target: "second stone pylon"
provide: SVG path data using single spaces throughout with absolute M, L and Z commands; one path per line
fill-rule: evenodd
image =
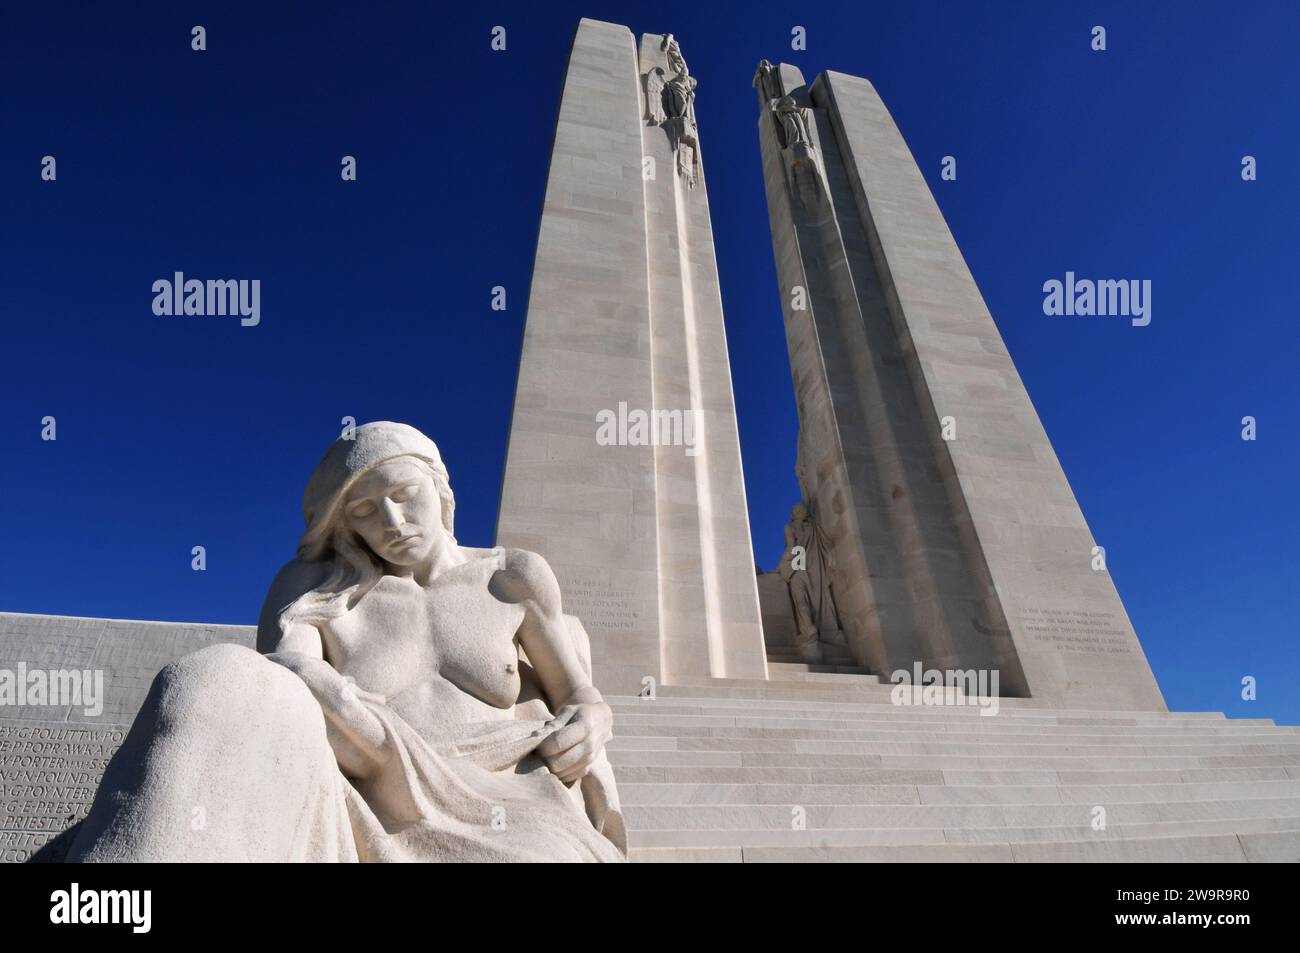
M 591 637 L 595 685 L 606 692 L 634 693 L 650 678 L 662 683 L 692 677 L 766 678 L 767 671 L 725 332 L 695 105 L 696 85 L 674 36 L 645 34 L 638 45 L 627 27 L 583 19 L 574 35 L 557 123 L 534 269 L 497 528 L 497 544 L 537 550 L 557 572 L 567 611 L 581 617 Z

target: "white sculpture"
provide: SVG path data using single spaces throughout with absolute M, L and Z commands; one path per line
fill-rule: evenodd
M 669 69 L 675 73 L 686 75 L 688 70 L 678 42 L 672 34 L 666 34 L 661 42 L 661 48 L 665 53 Z
M 795 652 L 802 657 L 813 660 L 821 659 L 821 643 L 840 645 L 846 642 L 840 626 L 830 582 L 830 547 L 808 503 L 801 502 L 792 507 L 791 520 L 784 529 L 785 549 L 778 571 L 788 585 L 795 622 Z
M 774 100 L 782 98 L 781 83 L 779 74 L 773 65 L 765 59 L 761 59 L 758 65 L 751 85 L 759 91 L 760 104 L 769 107 Z
M 773 108 L 782 131 L 782 140 L 785 147 L 790 148 L 801 145 L 811 150 L 812 144 L 808 129 L 807 109 L 800 108 L 792 96 L 786 96 L 774 102 Z
M 666 84 L 665 73 L 663 67 L 654 67 L 645 74 L 644 81 L 646 104 L 645 117 L 647 125 L 656 126 L 662 124 L 666 118 L 663 101 L 663 91 Z
M 667 69 L 661 66 L 652 67 L 642 76 L 646 103 L 645 118 L 648 125 L 659 125 L 665 130 L 676 158 L 677 172 L 692 190 L 698 182 L 700 173 L 698 131 L 694 102 L 698 83 L 690 74 L 678 43 L 671 34 L 666 34 L 659 47 L 664 53 Z
M 562 614 L 558 583 L 543 558 L 524 550 L 464 548 L 453 538 L 454 499 L 436 446 L 420 432 L 401 423 L 367 423 L 330 447 L 308 485 L 303 503 L 307 526 L 297 554 L 271 585 L 258 627 L 258 653 L 234 645 L 213 646 L 164 668 L 106 777 L 70 851 L 69 860 L 420 860 L 622 860 L 627 845 L 613 777 L 603 749 L 611 733 L 612 713 L 590 681 L 589 645 L 578 619 Z
M 794 97 L 787 95 L 771 102 L 771 110 L 777 124 L 778 139 L 782 144 L 782 151 L 791 179 L 791 183 L 798 196 L 803 207 L 811 210 L 817 207 L 826 194 L 824 176 L 818 151 L 810 133 L 811 110 L 798 105 Z

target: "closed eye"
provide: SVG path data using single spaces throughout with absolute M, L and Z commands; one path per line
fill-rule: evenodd
M 411 483 L 400 487 L 390 494 L 390 499 L 394 502 L 405 502 L 410 500 L 418 493 L 419 485 L 415 483 Z

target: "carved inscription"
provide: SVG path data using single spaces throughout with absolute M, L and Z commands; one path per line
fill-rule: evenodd
M 1115 613 L 1102 611 L 1028 607 L 1021 610 L 1022 627 L 1029 639 L 1038 646 L 1050 647 L 1058 651 L 1098 655 L 1130 655 L 1134 653 L 1133 642 L 1121 620 Z
M 617 631 L 630 631 L 636 629 L 638 622 L 638 614 L 632 603 L 632 591 L 615 589 L 595 578 L 578 576 L 568 579 L 563 588 L 563 603 L 565 612 L 578 616 L 589 630 L 596 628 Z
M 87 815 L 107 763 L 125 738 L 128 726 L 87 727 L 83 725 L 0 721 L 0 862 L 24 862 L 45 843 Z

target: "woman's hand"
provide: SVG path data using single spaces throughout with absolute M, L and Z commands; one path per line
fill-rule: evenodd
M 525 550 L 505 549 L 500 551 L 501 567 L 492 577 L 488 589 L 503 602 L 521 605 L 525 611 L 516 636 L 541 685 L 549 706 L 557 713 L 545 728 L 551 733 L 535 749 L 555 775 L 567 785 L 579 780 L 591 767 L 612 735 L 612 711 L 592 684 L 586 635 L 578 621 L 562 614 L 560 587 L 549 565 L 541 556 Z M 569 623 L 577 627 L 577 635 Z
M 612 710 L 604 701 L 566 705 L 560 708 L 553 719 L 545 725 L 554 731 L 535 749 L 551 770 L 564 784 L 571 784 L 585 775 L 612 735 Z

